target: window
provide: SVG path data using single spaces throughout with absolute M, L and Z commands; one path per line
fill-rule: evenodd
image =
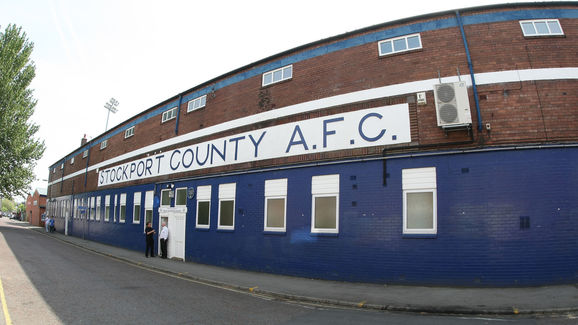
M 175 206 L 186 206 L 187 202 L 187 188 L 177 188 L 176 191 Z
M 428 168 L 402 169 L 402 176 L 403 198 L 403 234 L 437 234 L 437 220 L 436 167 Z
M 134 192 L 133 203 L 133 223 L 140 223 L 141 211 L 141 194 L 140 192 L 136 192 L 135 194 Z
M 211 184 L 206 186 L 198 186 L 196 195 L 197 197 L 196 227 L 199 228 L 204 228 L 208 229 L 210 226 L 210 214 L 211 192 Z
M 104 221 L 107 222 L 110 220 L 110 195 L 106 195 L 105 198 L 105 212 Z
M 162 122 L 163 123 L 172 119 L 176 117 L 177 111 L 177 107 L 175 107 L 173 108 L 168 110 L 162 113 Z
M 95 219 L 96 217 L 95 221 L 100 221 L 101 219 L 101 198 L 99 195 L 97 198 L 96 196 L 96 201 L 95 212 L 96 210 Z
M 264 73 L 262 77 L 262 86 L 267 86 L 267 85 L 283 81 L 283 80 L 287 80 L 292 78 L 292 65 L 289 65 L 275 70 Z
M 199 109 L 206 106 L 206 95 L 203 95 L 203 96 L 196 98 L 188 102 L 188 105 L 187 112 L 191 112 L 191 111 Z
M 64 169 L 64 163 L 62 163 L 60 167 L 61 170 Z
M 219 201 L 218 224 L 218 229 L 234 230 L 234 219 L 236 187 L 236 183 L 230 183 L 228 184 L 219 184 Z
M 147 191 L 145 194 L 145 221 L 144 226 L 145 228 L 147 223 L 152 222 L 153 212 L 154 191 Z
M 338 233 L 339 229 L 339 210 L 338 206 L 339 202 L 339 175 L 334 175 L 314 176 L 312 179 L 312 216 L 311 233 Z
M 413 34 L 395 38 L 384 40 L 378 42 L 379 55 L 382 56 L 403 52 L 420 49 L 422 48 L 420 34 Z
M 100 148 L 101 150 L 107 147 L 107 144 L 108 140 L 103 140 L 100 145 Z
M 88 198 L 88 215 L 87 220 L 90 220 L 92 218 L 93 221 L 95 217 L 95 215 L 93 201 L 93 199 L 95 198 L 92 197 Z
M 120 201 L 119 222 L 121 223 L 125 223 L 126 219 L 126 194 L 121 194 L 120 197 Z
M 83 151 L 83 156 L 81 157 L 86 158 L 88 155 L 88 149 Z
M 171 195 L 172 189 L 166 189 L 161 191 L 161 206 L 170 206 L 171 204 Z
M 278 179 L 274 180 L 265 180 L 265 207 L 264 230 L 267 231 L 286 232 L 286 208 L 287 186 L 287 179 Z
M 557 19 L 544 19 L 540 20 L 534 20 L 520 21 L 520 23 L 524 36 L 547 36 L 564 35 L 563 31 L 559 22 Z
M 125 130 L 125 138 L 128 138 L 134 135 L 134 131 L 135 127 L 133 127 L 135 126 L 131 127 Z
M 75 159 L 73 156 L 70 161 L 70 164 L 73 165 L 75 160 Z

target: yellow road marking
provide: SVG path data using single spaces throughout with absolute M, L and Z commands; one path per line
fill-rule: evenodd
M 12 325 L 12 322 L 9 314 L 5 296 L 2 284 L 2 281 L 0 277 L 0 299 L 1 301 L 5 319 L 6 325 Z
M 362 301 L 358 303 L 357 306 L 357 307 L 361 308 L 364 307 L 364 306 L 366 302 L 367 301 Z

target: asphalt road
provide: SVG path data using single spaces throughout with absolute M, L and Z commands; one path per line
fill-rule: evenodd
M 298 304 L 225 289 L 208 285 L 142 268 L 78 248 L 25 228 L 23 224 L 2 218 L 0 222 L 0 276 L 6 305 L 0 318 L 0 324 L 7 324 L 6 318 L 7 314 L 13 324 L 333 324 L 504 324 L 575 324 L 578 320 L 572 315 L 529 317 L 464 317 L 382 312 L 352 309 L 337 309 L 324 306 Z

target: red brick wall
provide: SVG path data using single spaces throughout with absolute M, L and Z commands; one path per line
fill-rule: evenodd
M 207 95 L 207 106 L 187 114 L 187 101 L 180 105 L 179 135 L 265 111 L 322 98 L 389 85 L 456 75 L 469 75 L 466 53 L 459 28 L 444 28 L 420 33 L 423 49 L 391 56 L 379 57 L 376 41 L 297 62 L 293 66 L 293 79 L 262 88 L 260 75 L 238 82 Z M 477 89 L 484 129 L 479 133 L 473 90 L 468 90 L 473 123 L 472 135 L 466 131 L 446 132 L 437 126 L 433 91 L 427 91 L 427 105 L 415 105 L 415 93 L 334 108 L 234 130 L 191 142 L 197 142 L 267 126 L 273 123 L 281 123 L 382 105 L 408 102 L 410 107 L 412 144 L 403 148 L 391 148 L 387 150 L 431 150 L 431 146 L 463 142 L 460 146 L 503 145 L 573 141 L 578 140 L 578 80 L 554 80 L 481 85 Z M 465 29 L 475 73 L 511 70 L 568 67 L 576 66 L 578 49 L 578 19 L 560 19 L 565 35 L 561 37 L 524 38 L 518 21 L 468 25 Z M 123 131 L 110 138 L 106 149 L 101 151 L 97 145 L 90 150 L 90 163 L 94 164 L 175 136 L 176 118 L 163 124 L 159 115 L 135 125 L 135 136 L 125 139 Z M 292 163 L 303 161 L 336 159 L 381 154 L 383 147 L 376 147 L 278 159 L 203 170 L 203 174 Z M 92 171 L 88 175 L 86 188 L 84 174 L 49 188 L 49 196 L 55 196 L 96 189 L 96 172 Z M 87 168 L 81 152 L 73 165 L 65 163 L 64 175 Z M 50 173 L 50 181 L 63 177 L 58 166 L 55 173 Z M 422 21 L 433 21 L 453 16 L 428 17 Z M 196 172 L 173 176 L 194 176 Z M 368 29 L 360 34 L 377 31 Z M 402 24 L 412 24 L 418 21 L 409 21 Z M 290 55 L 312 48 L 304 48 Z M 473 137 L 472 144 L 464 144 Z M 171 99 L 152 110 L 176 99 Z M 489 132 L 485 127 L 488 122 L 490 126 Z

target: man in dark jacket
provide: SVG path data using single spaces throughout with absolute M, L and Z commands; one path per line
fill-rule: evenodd
M 151 257 L 155 257 L 154 248 L 154 237 L 155 231 L 152 227 L 152 223 L 150 221 L 146 226 L 145 230 L 146 238 L 146 248 L 145 255 L 148 259 L 149 251 L 150 249 L 150 253 Z

